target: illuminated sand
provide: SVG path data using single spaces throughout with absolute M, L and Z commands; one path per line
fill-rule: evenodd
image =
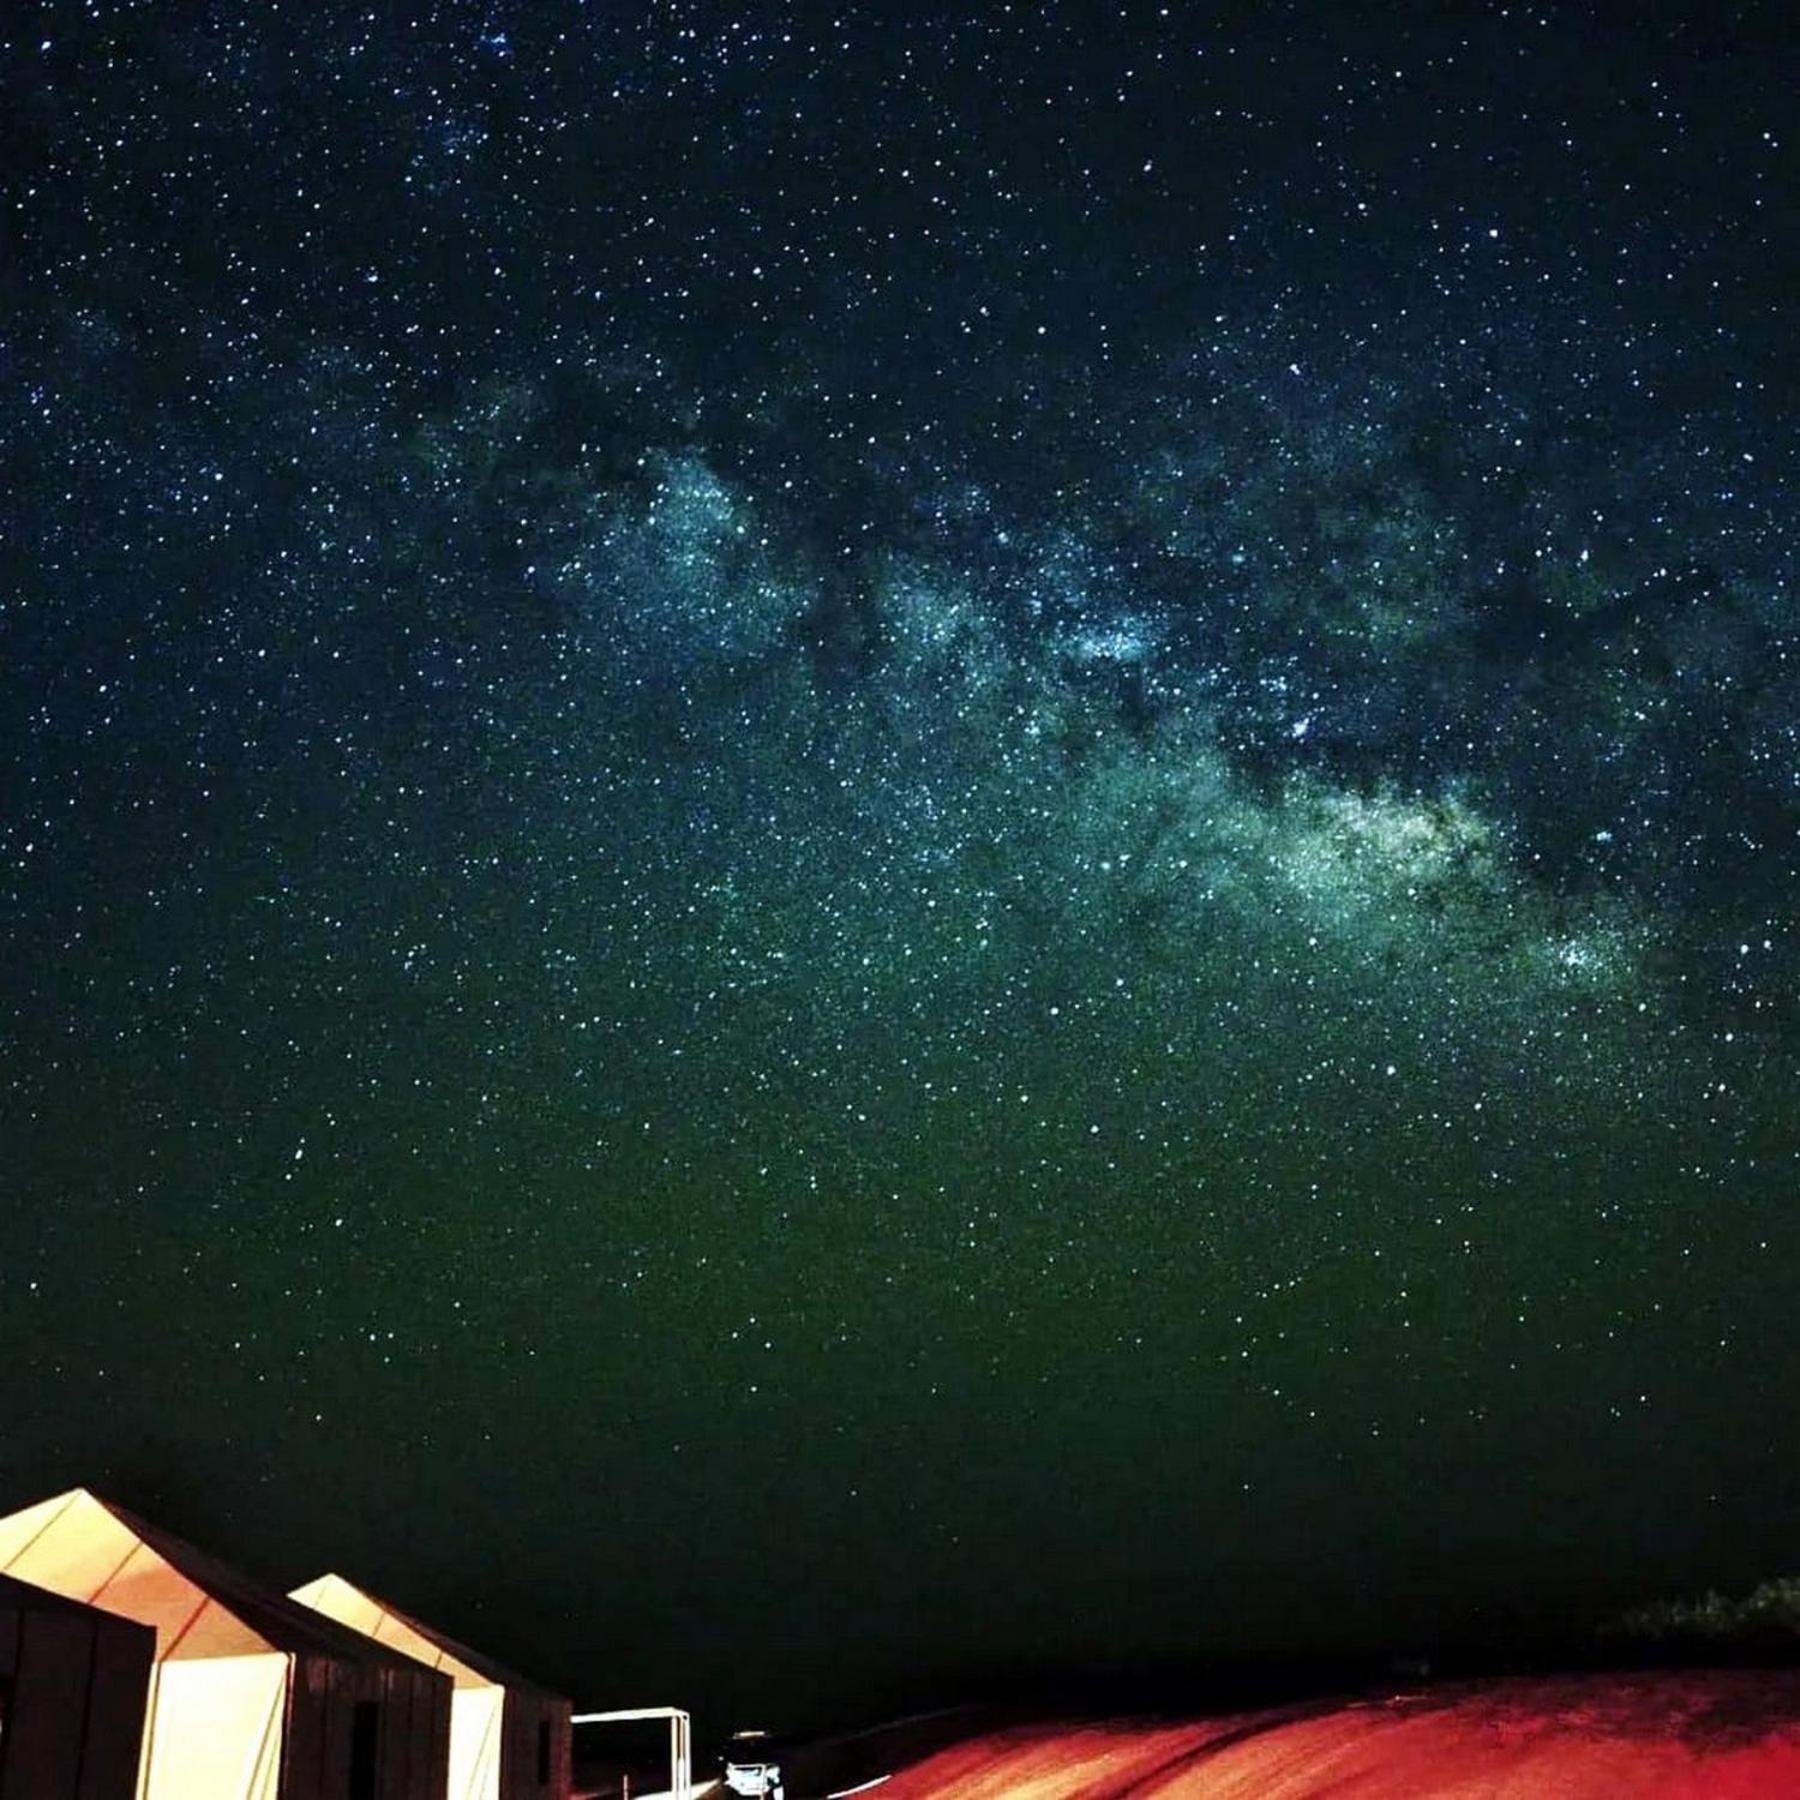
M 1800 1670 L 1590 1676 L 1492 1682 L 1403 1694 L 1384 1700 L 1266 1711 L 1201 1721 L 1031 1727 L 997 1732 L 949 1748 L 900 1773 L 880 1790 L 885 1800 L 1200 1800 L 1293 1800 L 1329 1794 L 1335 1800 L 1421 1800 L 1427 1796 L 1480 1796 L 1503 1800 L 1616 1800 L 1617 1795 L 1756 1800 L 1800 1793 Z

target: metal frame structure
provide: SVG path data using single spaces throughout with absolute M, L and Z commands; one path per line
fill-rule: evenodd
M 662 1706 L 578 1714 L 572 1716 L 571 1725 L 625 1723 L 667 1718 L 669 1729 L 670 1773 L 670 1800 L 692 1800 L 691 1721 L 688 1711 L 673 1707 Z

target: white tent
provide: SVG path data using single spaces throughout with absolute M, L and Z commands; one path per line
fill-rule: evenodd
M 83 1489 L 75 1489 L 0 1519 L 0 1572 L 153 1627 L 157 1637 L 137 1791 L 140 1800 L 298 1800 L 326 1793 L 352 1800 L 439 1800 L 445 1791 L 450 1685 L 447 1679 L 255 1584 L 189 1546 Z
M 371 1638 L 448 1674 L 454 1682 L 451 1719 L 449 1778 L 449 1800 L 566 1800 L 570 1787 L 570 1702 L 543 1690 L 335 1574 L 327 1574 L 293 1591 L 290 1597 Z

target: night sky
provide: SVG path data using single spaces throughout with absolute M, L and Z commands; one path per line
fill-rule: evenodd
M 1138 1657 L 1409 1649 L 1800 1571 L 1800 629 L 1795 528 L 1800 54 L 1777 5 L 810 3 L 13 3 L 0 18 L 0 1506 L 86 1482 L 285 1586 L 332 1566 L 594 1704 L 691 1703 L 709 1727 L 840 1721 L 998 1674 Z

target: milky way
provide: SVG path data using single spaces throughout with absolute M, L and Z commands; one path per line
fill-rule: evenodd
M 1800 649 L 1794 602 L 1792 45 L 1748 12 L 1701 30 L 1530 12 L 1267 8 L 1203 25 L 1180 10 L 856 10 L 442 6 L 418 15 L 57 8 L 5 31 L 0 650 L 0 1346 L 18 1381 L 0 1470 L 10 1504 L 83 1479 L 284 1581 L 329 1562 L 602 1704 L 658 1697 L 817 1722 L 1011 1671 L 1134 1656 L 1394 1648 L 1791 1571 L 1795 1122 Z

